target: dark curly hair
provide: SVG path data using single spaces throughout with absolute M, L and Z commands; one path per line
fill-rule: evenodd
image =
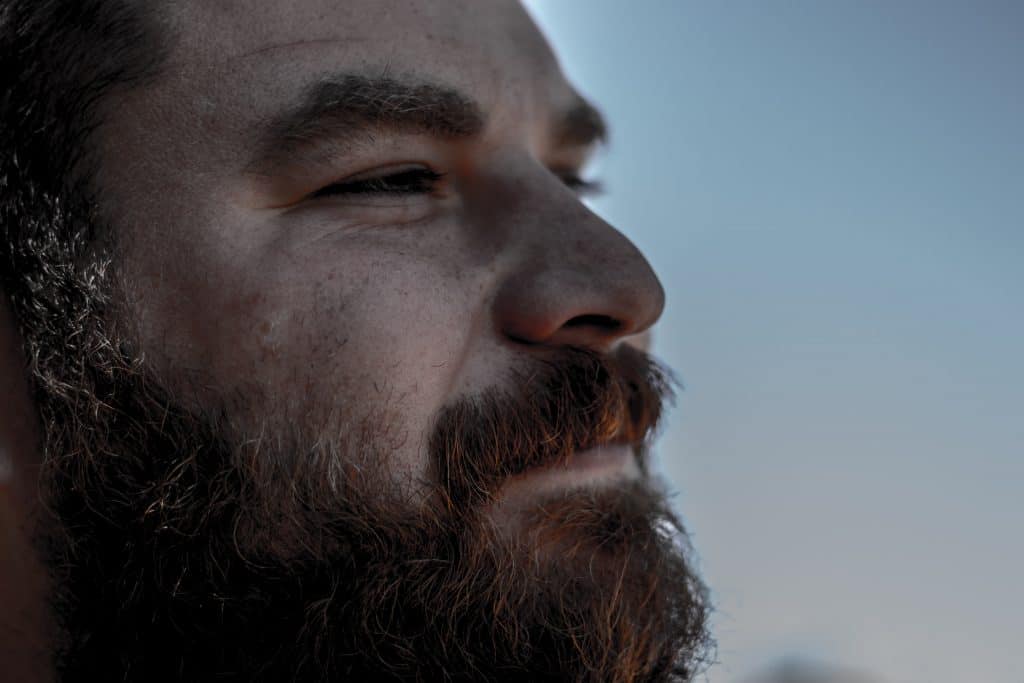
M 0 0 L 0 289 L 9 295 L 36 380 L 45 348 L 56 348 L 40 338 L 54 333 L 65 340 L 83 311 L 82 294 L 95 279 L 99 265 L 95 248 L 100 232 L 96 218 L 96 174 L 102 169 L 90 151 L 90 137 L 99 124 L 97 103 L 113 90 L 134 87 L 158 74 L 167 46 L 154 9 L 148 3 L 119 0 Z

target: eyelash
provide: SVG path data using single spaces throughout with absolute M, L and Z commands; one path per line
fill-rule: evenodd
M 426 168 L 404 170 L 380 176 L 335 183 L 326 186 L 309 196 L 313 199 L 341 195 L 403 195 L 430 194 L 436 191 L 438 184 L 446 175 Z M 581 196 L 591 196 L 602 192 L 602 185 L 596 181 L 585 180 L 576 174 L 568 172 L 554 172 L 565 185 Z
M 418 168 L 405 170 L 380 176 L 335 183 L 322 188 L 311 195 L 311 198 L 342 195 L 393 194 L 397 195 L 418 194 L 429 194 L 435 191 L 439 181 L 444 178 L 444 174 L 425 168 Z
M 581 197 L 588 197 L 598 195 L 603 192 L 603 186 L 600 181 L 584 179 L 577 174 L 569 172 L 554 172 L 565 185 Z

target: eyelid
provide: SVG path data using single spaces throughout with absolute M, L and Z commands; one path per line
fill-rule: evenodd
M 375 196 L 412 196 L 437 195 L 440 184 L 448 174 L 434 170 L 428 163 L 410 162 L 377 167 L 350 175 L 322 186 L 307 196 L 306 200 L 317 200 L 332 197 Z M 600 181 L 584 179 L 578 169 L 571 167 L 553 167 L 548 170 L 581 198 L 591 197 L 602 193 L 604 189 Z
M 308 195 L 307 199 L 314 200 L 333 196 L 416 195 L 432 195 L 437 193 L 441 182 L 446 174 L 436 171 L 427 164 L 417 163 L 404 163 L 378 167 L 353 174 L 327 184 Z
M 579 195 L 583 197 L 589 197 L 601 195 L 605 192 L 605 185 L 599 180 L 589 180 L 581 178 L 577 178 L 578 182 L 570 186 Z
M 604 185 L 600 180 L 584 179 L 579 171 L 574 169 L 554 168 L 550 171 L 555 175 L 568 187 L 582 197 L 589 197 L 599 195 L 604 192 Z
M 376 167 L 341 178 L 331 184 L 340 184 L 351 183 L 402 174 L 403 173 L 421 170 L 437 173 L 428 164 L 412 162 L 403 163 L 381 166 Z

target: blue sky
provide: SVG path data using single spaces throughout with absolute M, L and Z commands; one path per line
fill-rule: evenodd
M 571 79 L 606 112 L 613 130 L 613 146 L 594 166 L 610 192 L 592 205 L 644 249 L 668 290 L 668 307 L 656 330 L 656 349 L 687 385 L 659 449 L 718 604 L 719 663 L 707 676 L 712 683 L 727 683 L 791 654 L 869 670 L 894 683 L 1024 682 L 1017 650 L 1024 631 L 1024 502 L 1024 78 L 1024 4 L 1015 2 L 810 1 L 534 0 L 527 3 L 555 46 Z

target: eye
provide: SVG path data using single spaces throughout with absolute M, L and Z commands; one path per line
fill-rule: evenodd
M 563 183 L 581 197 L 589 197 L 602 194 L 604 190 L 603 185 L 600 181 L 584 179 L 580 176 L 578 172 L 566 170 L 556 170 L 553 171 Z
M 431 194 L 437 191 L 445 175 L 424 167 L 406 167 L 390 171 L 361 174 L 326 186 L 311 194 L 310 198 L 317 198 L 344 195 L 408 195 Z

